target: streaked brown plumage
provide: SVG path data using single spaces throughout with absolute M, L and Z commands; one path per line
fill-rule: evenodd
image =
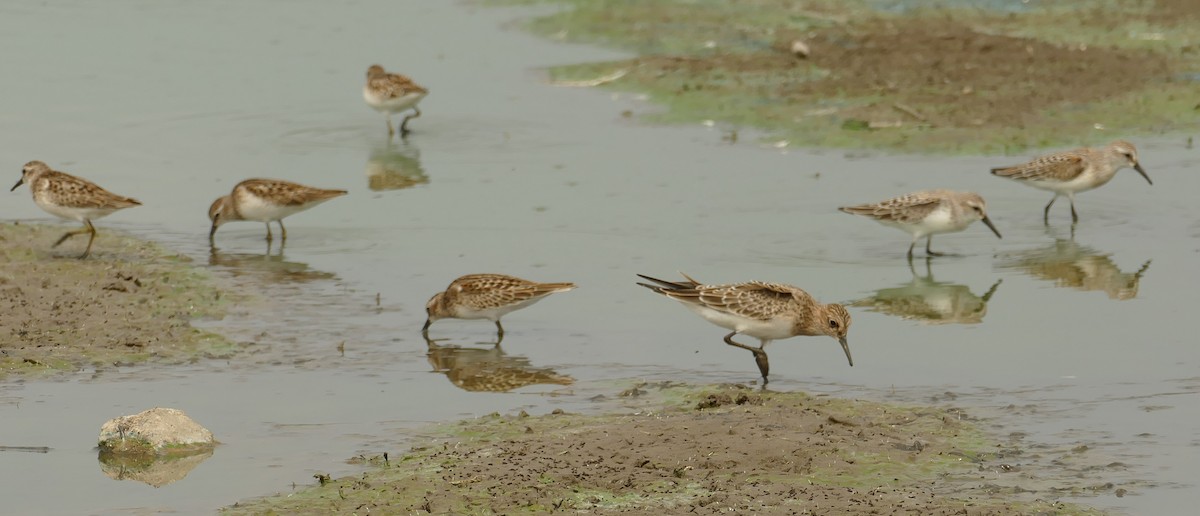
M 405 117 L 400 125 L 400 132 L 402 137 L 408 134 L 407 123 L 411 118 L 421 117 L 421 113 L 416 104 L 427 95 L 428 91 L 404 75 L 389 73 L 380 65 L 373 65 L 368 68 L 367 75 L 367 80 L 363 91 L 364 99 L 369 106 L 385 114 L 390 138 L 395 132 L 392 127 L 391 114 L 405 111 L 411 108 L 414 113 Z
M 282 239 L 286 241 L 287 235 L 282 219 L 295 213 L 306 210 L 333 198 L 345 195 L 348 191 L 316 188 L 287 181 L 272 179 L 247 179 L 236 185 L 230 194 L 216 199 L 210 206 L 208 214 L 211 222 L 210 241 L 212 241 L 219 226 L 228 222 L 243 220 L 264 222 L 267 227 L 267 240 L 272 241 L 270 222 L 274 221 L 279 224 L 282 234 Z
M 1072 221 L 1077 223 L 1078 217 L 1074 205 L 1074 194 L 1100 187 L 1109 182 L 1121 168 L 1134 168 L 1148 183 L 1153 184 L 1138 160 L 1136 147 L 1128 141 L 1117 140 L 1104 147 L 1092 148 L 1080 148 L 1042 156 L 1020 165 L 992 169 L 991 174 L 1012 179 L 1036 188 L 1053 191 L 1055 195 L 1044 209 L 1044 222 L 1048 224 L 1048 211 L 1059 196 L 1067 196 L 1071 204 Z
M 933 257 L 941 254 L 931 250 L 932 235 L 961 231 L 977 220 L 981 220 L 1000 238 L 1000 234 L 987 216 L 985 200 L 975 192 L 962 192 L 943 189 L 934 189 L 915 192 L 879 202 L 838 208 L 842 212 L 869 217 L 881 224 L 903 230 L 911 234 L 913 238 L 907 253 L 908 258 L 911 262 L 916 241 L 926 237 L 926 253 Z
M 121 209 L 141 205 L 140 201 L 112 193 L 87 180 L 54 170 L 41 161 L 31 161 L 24 165 L 21 178 L 9 191 L 13 191 L 23 184 L 29 184 L 33 199 L 37 205 L 45 211 L 60 218 L 82 222 L 86 227 L 65 233 L 52 247 L 56 247 L 72 236 L 85 233 L 90 234 L 87 246 L 80 259 L 88 257 L 96 235 L 92 220 L 101 218 Z
M 445 318 L 472 319 L 485 319 L 493 321 L 497 328 L 497 345 L 503 339 L 504 331 L 499 319 L 505 314 L 530 305 L 553 293 L 569 291 L 575 288 L 575 284 L 566 282 L 550 283 L 540 283 L 500 274 L 471 274 L 457 278 L 442 292 L 436 294 L 426 303 L 427 319 L 421 333 L 428 339 L 428 330 L 434 321 Z
M 821 304 L 800 288 L 784 284 L 755 281 L 723 285 L 705 285 L 684 274 L 685 281 L 671 282 L 639 274 L 638 276 L 655 284 L 637 283 L 640 285 L 681 303 L 711 323 L 732 330 L 724 339 L 727 344 L 751 351 L 754 355 L 765 385 L 768 380 L 769 362 L 764 348 L 770 341 L 798 336 L 828 335 L 838 340 L 851 366 L 853 362 L 848 345 L 847 336 L 851 321 L 850 315 L 841 304 Z M 738 333 L 758 338 L 762 343 L 756 348 L 733 341 L 732 337 Z

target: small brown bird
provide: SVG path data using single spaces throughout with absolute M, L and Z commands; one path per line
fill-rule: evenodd
M 268 179 L 247 179 L 236 185 L 230 194 L 217 199 L 211 204 L 208 214 L 211 221 L 210 241 L 211 243 L 220 225 L 229 222 L 242 220 L 264 222 L 267 227 L 266 241 L 272 241 L 270 221 L 278 222 L 282 235 L 282 240 L 286 241 L 287 235 L 282 219 L 290 215 L 306 210 L 333 198 L 344 195 L 348 192 L 344 190 L 320 189 L 282 180 Z
M 930 256 L 938 256 L 942 254 L 931 250 L 932 235 L 962 231 L 977 220 L 981 220 L 1001 239 L 1000 234 L 987 215 L 985 200 L 975 192 L 961 192 L 938 189 L 915 192 L 880 202 L 838 208 L 842 212 L 865 216 L 883 225 L 899 229 L 911 234 L 913 238 L 907 253 L 908 261 L 912 261 L 914 245 L 922 238 L 926 238 L 926 253 Z
M 414 113 L 405 117 L 400 125 L 401 137 L 408 135 L 407 123 L 410 119 L 420 117 L 421 113 L 416 105 L 428 94 L 428 90 L 422 87 L 404 75 L 388 73 L 381 65 L 373 65 L 368 68 L 367 79 L 363 92 L 364 99 L 368 105 L 376 110 L 385 114 L 390 138 L 395 132 L 392 125 L 391 114 L 403 112 L 411 108 Z
M 87 180 L 54 170 L 41 161 L 31 161 L 24 165 L 21 178 L 10 191 L 14 191 L 23 184 L 29 184 L 34 202 L 45 211 L 60 218 L 82 222 L 86 227 L 65 233 L 52 247 L 56 247 L 72 236 L 85 233 L 90 234 L 87 246 L 80 259 L 88 257 L 97 233 L 91 220 L 102 218 L 120 209 L 142 205 L 138 200 L 114 194 Z
M 851 367 L 853 363 L 847 339 L 851 318 L 845 307 L 839 304 L 821 304 L 803 290 L 790 285 L 755 281 L 724 285 L 705 285 L 684 274 L 686 281 L 670 282 L 639 274 L 637 275 L 656 284 L 637 283 L 648 289 L 680 302 L 706 320 L 721 327 L 732 330 L 724 339 L 727 344 L 751 351 L 754 355 L 765 385 L 768 381 L 769 361 L 764 348 L 770 341 L 798 336 L 828 335 L 838 340 Z M 739 333 L 760 339 L 761 345 L 756 348 L 733 341 L 732 337 Z
M 577 287 L 572 283 L 565 282 L 551 283 L 540 283 L 500 274 L 472 274 L 457 278 L 445 290 L 434 295 L 426 304 L 427 320 L 422 329 L 422 335 L 429 341 L 428 330 L 434 321 L 445 318 L 470 319 L 485 319 L 493 321 L 497 328 L 497 346 L 505 334 L 499 318 L 510 312 L 529 306 L 553 293 L 569 291 Z
M 1066 195 L 1070 203 L 1073 223 L 1078 222 L 1078 216 L 1074 206 L 1074 194 L 1097 188 L 1107 183 L 1123 168 L 1133 168 L 1152 186 L 1152 182 L 1139 162 L 1136 147 L 1128 141 L 1117 140 L 1105 147 L 1093 148 L 1080 148 L 1039 157 L 1029 162 L 1019 165 L 992 169 L 991 174 L 1008 178 L 1033 187 L 1054 192 L 1054 196 L 1044 209 L 1044 223 L 1048 224 L 1049 210 L 1058 197 Z

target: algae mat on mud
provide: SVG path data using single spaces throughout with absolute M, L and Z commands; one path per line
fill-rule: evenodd
M 14 374 L 27 376 L 155 360 L 178 363 L 204 356 L 228 356 L 236 346 L 220 336 L 191 327 L 190 322 L 195 317 L 221 317 L 226 295 L 208 274 L 192 265 L 188 258 L 169 253 L 158 246 L 107 230 L 100 231 L 92 256 L 82 261 L 69 241 L 55 250 L 50 247 L 68 227 L 3 223 L 0 227 L 0 310 L 5 314 L 0 320 L 0 378 Z
M 556 413 L 538 417 L 496 415 L 444 426 L 442 438 L 433 439 L 402 456 L 364 458 L 372 466 L 362 475 L 334 480 L 319 475 L 321 485 L 279 496 L 242 503 L 226 509 L 227 514 L 329 514 L 334 513 L 499 514 L 565 511 L 597 513 L 709 514 L 751 511 L 764 514 L 1098 514 L 1089 508 L 1048 501 L 1013 501 L 981 486 L 980 479 L 999 474 L 1001 448 L 953 411 L 923 407 L 901 407 L 861 401 L 811 397 L 805 394 L 761 392 L 738 386 L 703 388 L 665 386 L 654 402 L 627 414 L 592 416 Z M 653 386 L 630 391 L 645 394 Z
M 1194 2 L 1179 0 L 1065 0 L 1061 2 L 884 2 L 865 0 L 795 2 L 776 0 L 717 1 L 713 0 L 507 0 L 500 4 L 554 3 L 568 7 L 527 22 L 533 32 L 561 40 L 613 46 L 637 54 L 631 60 L 552 67 L 551 80 L 563 85 L 596 85 L 622 91 L 644 92 L 668 110 L 648 115 L 652 121 L 694 123 L 711 120 L 726 130 L 727 139 L 736 139 L 737 129 L 756 129 L 795 145 L 966 153 L 1018 152 L 1026 148 L 1108 141 L 1115 138 L 1193 129 L 1200 118 L 1200 11 Z M 808 46 L 806 57 L 792 53 L 796 40 Z

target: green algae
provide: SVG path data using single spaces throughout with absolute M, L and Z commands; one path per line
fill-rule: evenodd
M 466 514 L 521 514 L 559 511 L 648 511 L 679 514 L 695 508 L 811 510 L 811 501 L 795 491 L 820 493 L 824 510 L 835 511 L 841 502 L 849 507 L 875 496 L 882 502 L 921 499 L 919 508 L 945 515 L 969 506 L 972 514 L 1044 513 L 1051 514 L 1101 514 L 1092 508 L 1046 500 L 1019 500 L 1012 496 L 972 492 L 974 482 L 955 480 L 994 458 L 1002 446 L 955 411 L 926 407 L 906 407 L 854 400 L 812 397 L 803 393 L 760 392 L 726 386 L 702 387 L 673 385 L 660 388 L 644 387 L 633 412 L 593 415 L 557 413 L 540 416 L 493 414 L 476 419 L 440 425 L 427 432 L 428 439 L 401 456 L 381 461 L 379 456 L 355 462 L 373 465 L 361 474 L 323 482 L 285 494 L 241 502 L 224 510 L 225 514 L 321 514 L 329 512 L 424 512 Z M 811 446 L 814 459 L 794 466 L 772 446 L 739 450 L 745 459 L 727 468 L 684 459 L 699 441 L 678 448 L 659 442 L 658 431 L 669 427 L 674 437 L 689 431 L 736 435 L 735 426 L 749 420 L 767 423 L 759 429 L 782 429 L 787 443 L 801 436 L 823 436 L 829 440 Z M 633 463 L 619 457 L 590 459 L 611 444 L 614 435 L 619 448 L 658 447 L 661 453 Z M 918 449 L 904 447 L 920 440 Z
M 643 94 L 666 109 L 637 110 L 642 119 L 651 123 L 716 125 L 726 141 L 736 141 L 741 131 L 778 146 L 824 147 L 946 153 L 1019 153 L 1031 148 L 1104 142 L 1120 137 L 1163 134 L 1191 130 L 1200 119 L 1194 93 L 1200 76 L 1200 19 L 1182 2 L 1171 10 L 1145 0 L 1082 0 L 1039 4 L 1020 10 L 983 8 L 958 2 L 939 2 L 935 7 L 880 10 L 878 2 L 863 1 L 794 3 L 774 0 L 716 1 L 542 0 L 490 4 L 556 4 L 560 10 L 528 20 L 524 25 L 534 33 L 562 41 L 597 44 L 632 52 L 638 57 L 618 61 L 557 66 L 547 70 L 553 83 L 581 85 L 592 79 L 602 89 Z M 793 40 L 809 41 L 813 56 L 801 60 L 788 52 Z M 860 58 L 881 47 L 896 52 L 879 63 Z M 988 40 L 978 48 L 970 48 L 971 40 Z M 849 51 L 822 60 L 833 49 Z M 846 75 L 842 80 L 823 80 L 831 75 Z M 895 67 L 876 78 L 872 72 Z
M 192 327 L 189 321 L 222 317 L 231 302 L 241 298 L 220 285 L 208 272 L 193 265 L 190 259 L 154 244 L 108 230 L 100 231 L 91 257 L 79 261 L 71 251 L 50 248 L 63 229 L 58 226 L 0 224 L 0 281 L 6 312 L 0 344 L 0 377 L 47 377 L 87 367 L 102 367 L 148 362 L 182 363 L 204 358 L 228 357 L 240 350 L 240 346 L 217 334 Z

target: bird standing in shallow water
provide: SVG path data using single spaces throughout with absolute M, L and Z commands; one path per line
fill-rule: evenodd
M 802 336 L 826 335 L 838 339 L 851 367 L 853 363 L 847 339 L 851 318 L 844 306 L 837 304 L 821 304 L 803 290 L 790 285 L 755 281 L 724 285 L 703 285 L 685 274 L 686 281 L 670 282 L 639 274 L 638 276 L 655 284 L 637 283 L 641 286 L 680 302 L 707 321 L 733 331 L 724 337 L 726 344 L 751 351 L 754 355 L 765 386 L 768 381 L 769 363 L 764 347 L 773 340 Z M 739 333 L 760 339 L 761 344 L 757 348 L 736 342 L 732 338 Z
M 504 330 L 499 319 L 505 314 L 531 305 L 553 293 L 569 291 L 577 287 L 572 283 L 565 282 L 553 283 L 540 283 L 500 274 L 472 274 L 457 278 L 445 290 L 434 295 L 426 304 L 427 320 L 422 329 L 422 335 L 429 341 L 428 330 L 434 321 L 445 318 L 470 319 L 486 319 L 494 322 L 497 329 L 497 345 L 503 340 Z
M 286 242 L 287 234 L 282 219 L 290 215 L 306 210 L 333 198 L 344 195 L 348 192 L 344 190 L 320 189 L 282 180 L 268 179 L 247 179 L 236 185 L 230 194 L 216 199 L 210 206 L 208 214 L 212 224 L 209 237 L 211 244 L 219 227 L 224 223 L 242 220 L 264 222 L 267 227 L 266 241 L 270 242 L 273 238 L 271 233 L 270 221 L 278 222 L 282 235 L 282 240 Z
M 367 81 L 363 91 L 364 99 L 369 106 L 380 112 L 385 113 L 389 134 L 389 142 L 391 136 L 395 134 L 391 120 L 391 114 L 402 112 L 411 108 L 414 113 L 405 117 L 400 125 L 400 133 L 402 138 L 409 132 L 407 125 L 409 119 L 420 117 L 421 113 L 416 105 L 428 94 L 428 90 L 420 86 L 404 75 L 387 73 L 381 65 L 373 65 L 368 68 L 367 75 Z
M 1039 157 L 1029 162 L 1019 165 L 992 169 L 991 174 L 1011 179 L 1036 188 L 1053 191 L 1055 195 L 1044 209 L 1044 223 L 1048 224 L 1048 212 L 1059 196 L 1065 195 L 1070 203 L 1073 224 L 1079 221 L 1074 205 L 1074 194 L 1100 187 L 1109 182 L 1121 168 L 1133 168 L 1152 185 L 1152 181 L 1139 163 L 1136 147 L 1128 141 L 1117 140 L 1105 147 L 1093 148 L 1080 148 Z
M 82 222 L 86 227 L 65 233 L 52 247 L 56 247 L 72 236 L 85 233 L 90 233 L 88 244 L 80 259 L 88 257 L 96 235 L 96 230 L 91 221 L 104 217 L 120 209 L 142 205 L 138 200 L 114 194 L 89 181 L 52 169 L 42 161 L 32 161 L 24 165 L 21 178 L 9 191 L 14 191 L 23 184 L 28 184 L 36 204 L 45 211 L 60 218 Z
M 931 251 L 931 241 L 934 234 L 958 232 L 963 230 L 976 220 L 981 220 L 1000 238 L 1003 238 L 987 216 L 985 200 L 976 193 L 938 189 L 915 192 L 881 202 L 838 208 L 843 212 L 868 217 L 886 226 L 897 228 L 909 233 L 914 237 L 906 255 L 911 263 L 915 244 L 921 238 L 926 238 L 926 253 L 932 257 L 943 254 Z

